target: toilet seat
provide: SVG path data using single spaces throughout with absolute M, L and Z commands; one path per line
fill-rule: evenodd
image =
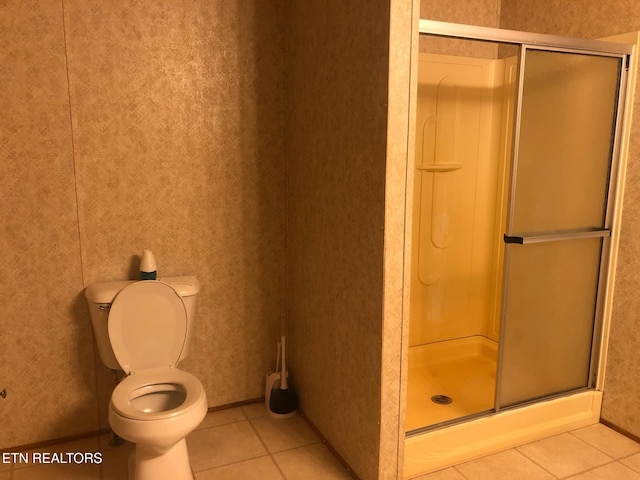
M 111 406 L 114 412 L 123 417 L 135 420 L 157 420 L 179 416 L 198 406 L 205 397 L 203 386 L 195 376 L 175 368 L 185 344 L 187 329 L 187 312 L 181 296 L 171 285 L 160 281 L 147 280 L 134 283 L 122 289 L 113 301 L 108 319 L 108 334 L 115 357 L 128 376 L 117 385 L 111 396 Z M 158 411 L 146 411 L 138 408 L 164 398 L 173 398 L 169 406 Z M 154 396 L 144 401 L 146 395 Z
M 204 389 L 201 383 L 195 376 L 175 368 L 158 368 L 139 372 L 134 375 L 130 375 L 121 381 L 114 390 L 111 397 L 111 405 L 114 411 L 124 417 L 136 420 L 156 420 L 178 416 L 187 412 L 198 405 L 204 397 Z M 184 401 L 173 408 L 157 412 L 144 412 L 132 405 L 132 401 L 151 392 L 147 390 L 165 391 L 169 390 L 168 385 L 178 387 L 185 395 Z
M 108 318 L 108 333 L 113 352 L 122 369 L 128 374 L 160 367 L 173 367 L 177 364 L 185 344 L 187 329 L 187 312 L 181 296 L 171 285 L 160 281 L 147 280 L 134 283 L 122 289 L 113 301 Z

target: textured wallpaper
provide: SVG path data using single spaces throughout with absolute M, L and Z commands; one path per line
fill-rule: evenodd
M 499 28 L 500 22 L 500 0 L 458 0 L 454 2 L 442 0 L 422 0 L 420 6 L 420 18 L 432 20 Z M 432 36 L 420 35 L 419 46 L 421 52 L 450 55 L 471 56 L 477 58 L 496 58 L 497 52 L 497 46 L 492 43 Z
M 65 0 L 65 10 L 83 269 L 86 283 L 130 277 L 137 268 L 137 259 L 132 257 L 145 247 L 155 252 L 160 276 L 194 274 L 202 283 L 192 355 L 180 366 L 196 375 L 205 385 L 210 406 L 262 396 L 262 376 L 271 364 L 279 319 L 284 309 L 285 172 L 284 151 L 284 14 L 281 2 L 202 1 L 168 2 L 93 2 Z
M 181 367 L 201 378 L 211 406 L 263 396 L 263 374 L 271 366 L 279 324 L 285 305 L 284 2 L 246 2 L 238 0 L 159 2 L 155 1 L 6 1 L 0 4 L 0 107 L 0 164 L 5 172 L 0 190 L 0 276 L 0 360 L 3 364 L 0 387 L 8 389 L 7 399 L 0 401 L 1 448 L 70 435 L 107 426 L 106 410 L 114 379 L 96 358 L 83 289 L 92 282 L 135 278 L 142 248 L 155 252 L 160 275 L 196 275 L 202 283 L 194 346 Z
M 290 2 L 288 8 L 287 135 L 289 190 L 289 247 L 288 294 L 293 382 L 300 392 L 302 409 L 361 478 L 377 479 L 380 412 L 384 201 L 389 14 L 387 2 L 345 2 L 337 0 L 322 4 L 302 0 Z
M 0 448 L 82 432 L 97 427 L 96 383 L 93 362 L 92 335 L 82 296 L 83 283 L 79 241 L 71 128 L 64 44 L 64 35 L 60 2 L 16 1 L 0 2 L 0 168 L 2 172 L 0 183 L 0 347 L 0 389 L 7 389 L 6 399 L 0 398 Z

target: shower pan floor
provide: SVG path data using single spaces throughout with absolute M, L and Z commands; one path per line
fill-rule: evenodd
M 494 406 L 497 353 L 497 344 L 483 336 L 474 336 L 464 338 L 409 347 L 409 365 L 407 393 L 407 410 L 405 430 L 409 431 L 485 411 L 491 410 Z M 451 398 L 451 403 L 442 402 L 443 396 Z

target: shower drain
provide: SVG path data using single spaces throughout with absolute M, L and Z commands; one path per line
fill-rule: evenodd
M 452 403 L 453 401 L 450 396 L 442 395 L 435 395 L 431 397 L 431 401 L 437 404 L 442 405 L 448 405 Z

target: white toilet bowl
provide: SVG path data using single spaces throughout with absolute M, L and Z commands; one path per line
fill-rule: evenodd
M 136 444 L 136 448 L 132 455 L 129 465 L 129 478 L 139 480 L 166 478 L 174 480 L 189 480 L 193 478 L 186 447 L 185 437 L 198 426 L 207 413 L 207 404 L 205 392 L 199 380 L 190 374 L 175 368 L 158 368 L 144 371 L 127 377 L 116 387 L 112 395 L 109 408 L 109 422 L 114 432 L 121 437 Z

